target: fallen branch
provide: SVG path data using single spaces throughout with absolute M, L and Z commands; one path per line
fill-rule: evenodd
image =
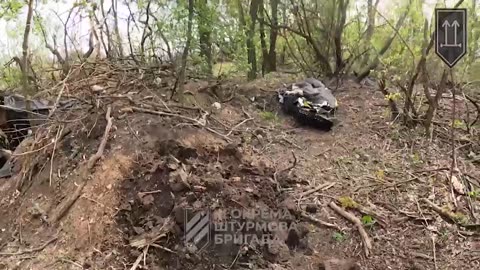
M 222 134 L 219 132 L 206 126 L 206 121 L 202 121 L 192 118 L 178 114 L 170 113 L 161 111 L 157 111 L 138 107 L 128 107 L 121 109 L 120 112 L 139 112 L 165 116 L 175 117 L 186 120 L 193 123 L 195 125 L 205 128 L 206 130 L 211 132 L 223 138 L 225 141 L 229 142 L 233 141 L 226 135 Z
M 42 245 L 36 248 L 29 249 L 15 252 L 11 253 L 7 252 L 3 253 L 0 253 L 0 256 L 14 256 L 21 255 L 29 253 L 32 253 L 40 251 L 44 249 L 50 244 L 54 242 L 59 238 L 55 237 L 46 242 Z
M 287 168 L 283 169 L 280 171 L 278 172 L 281 173 L 286 172 L 286 171 L 290 172 L 292 169 L 296 167 L 297 163 L 298 162 L 296 157 L 294 151 L 291 152 L 293 158 L 293 162 L 292 165 L 291 165 Z
M 275 171 L 273 174 L 273 182 L 276 186 L 278 192 L 281 192 L 282 190 L 282 188 L 277 178 L 277 175 L 280 173 L 287 172 L 285 171 L 291 172 L 291 170 L 295 167 L 297 163 L 297 159 L 294 153 L 294 151 L 291 152 L 294 159 L 293 164 L 287 168 L 283 169 L 279 171 L 280 170 L 275 169 Z
M 232 128 L 231 129 L 225 136 L 228 136 L 240 126 L 245 123 L 254 119 L 255 118 L 250 117 L 250 118 L 245 119 L 236 125 Z
M 169 253 L 176 254 L 176 252 L 170 249 L 155 243 L 160 239 L 166 237 L 171 228 L 172 224 L 172 219 L 167 219 L 163 224 L 152 229 L 152 231 L 143 234 L 131 240 L 129 246 L 139 249 L 143 249 L 142 253 L 139 255 L 130 270 L 134 270 L 137 269 L 143 257 L 145 261 L 150 246 L 158 248 Z
M 300 212 L 299 215 L 306 220 L 312 223 L 317 225 L 324 226 L 331 228 L 333 228 L 339 231 L 342 231 L 340 227 L 335 224 L 329 223 L 319 219 L 313 217 L 309 215 L 304 212 Z
M 134 270 L 137 269 L 141 262 L 142 258 L 146 257 L 146 255 L 148 252 L 148 246 L 143 249 L 142 253 L 139 254 L 136 260 L 130 269 L 130 270 Z
M 429 207 L 440 215 L 448 219 L 458 225 L 463 227 L 467 229 L 476 230 L 480 228 L 480 224 L 465 224 L 465 221 L 461 219 L 461 216 L 459 216 L 454 213 L 444 209 L 435 204 L 429 200 L 425 198 L 422 198 L 421 201 L 427 204 Z
M 447 218 L 453 222 L 456 223 L 458 223 L 458 217 L 455 216 L 455 214 L 449 211 L 443 209 L 439 206 L 435 204 L 429 200 L 425 198 L 423 198 L 419 201 L 421 201 L 428 205 L 429 207 L 440 215 Z
M 372 242 L 370 238 L 364 228 L 362 223 L 357 217 L 350 213 L 345 211 L 333 202 L 330 202 L 329 205 L 333 210 L 351 222 L 355 224 L 362 238 L 362 239 L 364 246 L 364 250 L 367 257 L 369 256 L 370 249 L 372 249 Z
M 77 187 L 74 192 L 57 207 L 54 212 L 49 219 L 49 223 L 53 224 L 59 221 L 82 194 L 83 189 L 87 182 L 89 174 L 91 173 L 96 163 L 103 155 L 109 135 L 111 129 L 113 124 L 111 114 L 111 107 L 109 106 L 106 113 L 107 126 L 106 124 L 104 135 L 97 151 L 88 161 L 86 168 L 81 168 L 83 169 L 80 174 L 81 183 Z
M 299 195 L 299 199 L 300 199 L 307 196 L 317 192 L 321 190 L 326 190 L 336 184 L 331 182 L 326 182 L 312 189 L 306 191 L 300 194 Z

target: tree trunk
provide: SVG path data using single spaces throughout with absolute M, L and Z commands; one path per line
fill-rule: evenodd
M 333 75 L 339 75 L 342 71 L 345 66 L 345 63 L 343 59 L 342 46 L 342 40 L 343 32 L 345 27 L 346 19 L 346 14 L 349 3 L 349 0 L 339 0 L 338 7 L 337 21 L 335 29 L 334 38 L 335 53 L 336 67 Z
M 276 45 L 278 34 L 278 8 L 279 0 L 270 0 L 272 26 L 270 29 L 270 43 L 267 62 L 266 63 L 266 73 L 270 72 L 278 70 L 277 69 L 277 60 Z
M 251 66 L 248 75 L 248 79 L 251 80 L 255 79 L 257 72 L 256 53 L 254 41 L 255 28 L 260 0 L 251 0 L 249 12 L 250 18 L 250 24 L 247 26 L 242 5 L 241 0 L 236 1 L 239 13 L 239 17 L 240 23 L 243 28 L 245 32 L 248 62 Z
M 33 4 L 34 0 L 29 0 L 28 5 L 28 9 L 25 29 L 24 32 L 23 42 L 22 47 L 22 59 L 20 69 L 21 67 L 22 77 L 22 82 L 25 93 L 30 93 L 30 89 L 28 79 L 29 63 L 28 59 L 29 39 L 31 28 L 33 13 Z
M 91 33 L 89 43 L 89 51 L 83 55 L 83 58 L 88 58 L 92 54 L 96 55 L 95 56 L 95 57 L 99 57 L 100 53 L 100 41 L 99 37 L 97 33 L 98 26 L 94 18 L 94 14 L 96 11 L 97 6 L 93 5 L 91 11 L 88 16 L 90 25 Z
M 106 16 L 104 8 L 104 0 L 100 0 L 100 9 L 103 17 L 105 29 L 107 37 L 107 50 L 106 54 L 107 58 L 113 57 L 112 56 L 112 48 L 113 40 L 111 36 L 109 27 L 108 25 Z M 103 25 L 102 26 L 103 28 Z
M 261 72 L 262 70 L 262 76 L 264 76 L 267 72 L 266 68 L 268 64 L 269 58 L 269 53 L 267 49 L 266 39 L 265 28 L 265 20 L 264 22 L 265 14 L 265 10 L 263 0 L 261 0 L 259 14 L 259 22 L 260 30 L 259 28 L 261 45 L 262 55 L 262 67 Z
M 39 26 L 45 43 L 45 47 L 55 56 L 55 58 L 62 67 L 62 79 L 67 75 L 70 69 L 69 65 L 68 64 L 64 59 L 61 54 L 58 50 L 56 45 L 55 34 L 53 42 L 54 44 L 53 48 L 52 46 L 48 41 L 46 32 L 43 25 L 42 25 L 41 21 L 38 21 Z M 40 16 L 37 11 L 35 15 L 38 19 Z
M 257 73 L 257 69 L 256 52 L 254 41 L 255 28 L 257 19 L 260 0 L 251 0 L 250 6 L 250 10 L 249 12 L 251 21 L 247 37 L 247 51 L 249 63 L 251 64 L 251 68 L 249 73 L 248 74 L 248 79 L 252 80 L 256 78 Z
M 284 43 L 282 47 L 282 49 L 280 53 L 280 61 L 281 65 L 285 65 L 286 63 L 287 44 Z M 281 16 L 282 14 L 282 23 L 283 25 L 287 25 L 288 21 L 287 16 L 287 9 L 286 5 L 282 5 Z M 283 39 L 287 39 L 284 37 L 286 37 L 285 30 L 281 30 L 283 31 L 282 34 Z M 278 34 L 278 31 L 277 32 Z
M 198 7 L 198 26 L 200 49 L 200 55 L 207 61 L 208 74 L 212 75 L 212 67 L 213 63 L 212 54 L 211 27 L 212 28 L 211 12 L 208 6 L 208 0 L 198 0 L 197 9 Z
M 189 12 L 188 16 L 187 35 L 186 45 L 185 46 L 183 51 L 181 60 L 182 64 L 179 74 L 178 81 L 178 89 L 177 96 L 180 102 L 183 103 L 184 101 L 184 91 L 185 77 L 188 55 L 191 41 L 192 37 L 192 29 L 194 10 L 194 0 L 189 0 L 188 3 L 188 8 Z
M 112 0 L 112 10 L 114 17 L 114 29 L 116 37 L 116 41 L 118 46 L 118 56 L 121 56 L 119 57 L 124 58 L 124 52 L 123 47 L 122 40 L 119 29 L 118 16 L 117 11 L 118 5 L 118 1 L 116 0 Z
M 365 36 L 363 40 L 363 44 L 365 44 L 365 49 L 371 46 L 371 40 L 374 33 L 375 26 L 376 20 L 376 10 L 380 0 L 376 0 L 375 4 L 373 6 L 373 0 L 368 0 L 367 7 L 368 17 L 367 28 L 365 32 Z M 367 52 L 363 55 L 362 59 L 361 64 L 362 67 L 367 65 L 368 63 L 369 57 L 369 53 Z
M 475 27 L 479 25 L 479 22 L 478 17 L 475 11 L 476 11 L 477 0 L 472 0 L 472 11 L 470 16 L 472 16 L 472 24 L 470 36 L 471 37 L 473 41 L 473 45 L 470 53 L 469 54 L 469 62 L 472 63 L 474 62 L 479 49 L 480 35 L 480 31 L 476 31 Z

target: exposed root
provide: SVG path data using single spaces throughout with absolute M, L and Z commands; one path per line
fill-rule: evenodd
M 370 253 L 370 250 L 373 248 L 371 239 L 370 238 L 365 230 L 361 221 L 356 217 L 353 214 L 349 213 L 342 209 L 337 205 L 333 202 L 330 202 L 329 205 L 333 210 L 351 222 L 355 224 L 362 238 L 362 239 L 364 246 L 365 255 L 368 257 Z
M 50 244 L 54 242 L 59 238 L 55 237 L 46 242 L 42 245 L 36 248 L 25 250 L 10 253 L 8 252 L 0 252 L 0 256 L 14 256 L 37 252 L 41 251 L 47 247 Z
M 97 151 L 88 161 L 86 168 L 82 168 L 80 175 L 81 182 L 72 194 L 72 195 L 67 198 L 56 208 L 51 216 L 48 221 L 50 224 L 54 224 L 59 221 L 76 201 L 82 194 L 83 189 L 87 182 L 88 178 L 94 167 L 96 163 L 103 155 L 112 125 L 113 124 L 111 114 L 111 107 L 109 106 L 106 113 L 106 117 L 107 123 L 103 137 L 99 147 Z
M 233 141 L 226 135 L 222 134 L 219 132 L 213 129 L 206 126 L 206 121 L 202 121 L 189 117 L 184 116 L 179 114 L 169 113 L 161 111 L 157 111 L 138 107 L 126 107 L 121 110 L 121 112 L 139 112 L 152 114 L 164 116 L 176 117 L 193 123 L 194 125 L 199 126 L 204 128 L 208 131 L 213 133 L 219 136 L 225 140 L 225 141 L 229 142 Z
M 327 227 L 337 229 L 335 230 L 341 231 L 341 228 L 338 226 L 334 224 L 318 219 L 313 217 L 309 215 L 304 212 L 300 212 L 300 216 L 306 220 L 314 224 Z

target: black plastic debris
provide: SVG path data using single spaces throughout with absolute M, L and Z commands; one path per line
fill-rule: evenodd
M 335 113 L 338 106 L 338 102 L 330 90 L 319 80 L 312 78 L 308 78 L 300 82 L 295 83 L 283 88 L 278 91 L 278 98 L 284 112 L 294 117 L 299 123 L 324 130 L 329 130 L 332 128 L 336 121 Z

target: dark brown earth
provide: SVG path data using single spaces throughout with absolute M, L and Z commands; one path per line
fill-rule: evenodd
M 0 179 L 0 269 L 234 269 L 318 269 L 335 270 L 360 269 L 478 269 L 480 265 L 480 240 L 475 229 L 459 226 L 439 216 L 422 199 L 426 199 L 476 224 L 471 214 L 479 211 L 478 199 L 456 193 L 458 205 L 456 210 L 451 199 L 446 168 L 450 166 L 448 127 L 440 123 L 449 119 L 448 111 L 442 112 L 435 135 L 431 141 L 421 135 L 422 129 L 405 129 L 397 122 L 390 122 L 387 104 L 382 95 L 373 89 L 346 82 L 335 91 L 340 104 L 339 123 L 332 132 L 323 132 L 298 125 L 287 116 L 280 114 L 272 96 L 280 81 L 292 79 L 280 76 L 277 80 L 260 80 L 235 87 L 231 81 L 222 85 L 227 97 L 233 88 L 237 93 L 218 110 L 209 107 L 218 98 L 208 90 L 197 93 L 208 84 L 199 82 L 186 85 L 196 106 L 211 111 L 206 128 L 193 126 L 190 120 L 130 111 L 124 108 L 143 102 L 145 108 L 201 119 L 202 113 L 196 109 L 175 107 L 166 108 L 161 104 L 148 108 L 149 93 L 142 92 L 129 98 L 101 99 L 101 108 L 87 114 L 81 109 L 69 113 L 71 119 L 78 119 L 63 126 L 70 131 L 56 146 L 51 170 L 52 147 L 19 156 L 17 163 L 35 167 L 30 178 L 26 178 L 21 192 L 15 192 L 15 183 L 22 175 L 21 171 L 11 179 Z M 198 252 L 186 247 L 182 239 L 184 235 L 185 211 L 212 209 L 220 218 L 223 210 L 256 208 L 275 210 L 283 209 L 291 213 L 296 230 L 258 233 L 275 233 L 282 241 L 272 246 L 214 246 Z M 50 224 L 46 221 L 58 204 L 70 196 L 80 181 L 78 173 L 90 156 L 96 152 L 106 126 L 105 106 L 112 105 L 113 127 L 102 159 L 98 162 L 79 199 L 58 223 Z M 458 178 L 477 187 L 480 176 L 478 165 L 467 160 L 468 152 L 479 152 L 478 134 L 468 134 L 458 129 Z M 373 220 L 362 225 L 373 242 L 373 246 L 366 257 L 364 245 L 356 227 L 328 206 L 332 201 L 361 220 Z M 334 225 L 337 229 L 317 224 L 303 217 L 301 213 Z M 38 132 L 48 138 L 55 137 L 57 125 Z M 321 185 L 325 188 L 302 197 L 302 193 Z M 36 141 L 35 150 L 51 140 Z M 27 139 L 17 153 L 28 151 Z M 108 93 L 112 95 L 127 94 L 123 91 Z

